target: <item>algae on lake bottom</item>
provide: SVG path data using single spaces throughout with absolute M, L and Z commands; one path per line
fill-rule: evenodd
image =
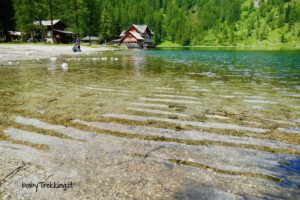
M 19 65 L 0 66 L 0 150 L 6 151 L 5 146 L 1 147 L 3 140 L 44 150 L 54 158 L 50 161 L 60 165 L 62 161 L 61 155 L 70 166 L 84 174 L 88 174 L 85 170 L 105 170 L 102 168 L 92 167 L 98 161 L 92 158 L 101 152 L 96 149 L 108 143 L 121 149 L 115 150 L 107 146 L 102 150 L 109 153 L 108 160 L 124 156 L 130 160 L 135 155 L 152 155 L 153 162 L 164 169 L 168 168 L 184 180 L 189 178 L 192 173 L 203 178 L 202 169 L 208 174 L 216 177 L 216 184 L 224 190 L 228 189 L 226 185 L 221 183 L 227 178 L 237 181 L 232 193 L 239 196 L 241 191 L 237 186 L 245 187 L 243 191 L 250 197 L 257 198 L 263 195 L 267 198 L 274 194 L 285 199 L 289 195 L 297 195 L 299 172 L 280 164 L 300 160 L 299 154 L 300 136 L 293 131 L 300 127 L 300 101 L 299 97 L 300 77 L 300 61 L 297 52 L 195 51 L 134 51 L 103 53 L 94 57 L 90 55 L 73 58 L 69 56 L 53 61 L 44 60 L 36 62 L 22 60 Z M 136 167 L 155 180 L 158 175 L 147 171 L 144 164 L 137 159 Z M 39 136 L 21 141 L 17 140 L 16 129 L 21 134 L 38 133 Z M 241 186 L 245 179 L 262 190 L 255 195 L 248 186 Z M 32 142 L 47 137 L 53 138 L 48 145 Z M 163 145 L 164 149 L 150 153 L 145 150 L 152 146 L 156 149 Z M 70 68 L 64 72 L 59 66 L 64 62 L 68 62 Z M 202 135 L 204 139 L 187 134 L 190 130 Z M 91 126 L 92 122 L 101 122 L 103 127 Z M 262 179 L 271 185 L 265 185 L 255 179 Z M 59 148 L 65 148 L 62 154 L 57 154 Z M 78 160 L 74 157 L 73 150 L 78 153 Z M 86 177 L 96 182 L 97 172 L 95 177 Z M 86 159 L 87 164 L 76 163 Z M 208 157 L 209 154 L 219 156 L 218 158 Z M 189 157 L 194 157 L 197 161 L 190 161 Z M 224 139 L 217 140 L 214 134 Z M 57 146 L 65 142 L 66 147 Z M 219 148 L 224 155 L 218 155 Z M 166 194 L 171 191 L 159 191 Z M 101 138 L 105 143 L 94 138 Z M 122 182 L 119 176 L 115 178 Z M 153 135 L 150 130 L 156 131 Z

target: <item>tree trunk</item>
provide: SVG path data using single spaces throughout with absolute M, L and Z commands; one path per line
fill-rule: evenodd
M 0 22 L 2 26 L 2 31 L 5 38 L 6 43 L 7 42 L 11 41 L 11 38 L 9 32 L 10 31 L 14 30 L 14 22 L 13 20 L 14 12 L 11 0 L 1 0 L 0 3 Z
M 53 43 L 55 43 L 53 31 L 53 20 L 52 5 L 52 0 L 49 0 L 49 7 L 50 11 L 51 25 L 51 35 Z

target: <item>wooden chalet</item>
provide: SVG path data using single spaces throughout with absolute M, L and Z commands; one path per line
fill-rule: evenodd
M 52 28 L 51 27 L 51 20 L 43 20 L 39 21 L 33 21 L 34 25 L 38 26 L 41 33 L 41 37 L 47 42 L 63 43 L 65 44 L 72 43 L 75 39 L 76 34 L 72 32 L 68 31 L 65 31 L 66 27 L 66 25 L 60 20 L 53 20 L 53 35 L 54 37 L 52 39 L 51 32 Z M 54 42 L 53 40 L 54 38 Z
M 120 36 L 119 44 L 125 45 L 129 48 L 147 48 L 154 47 L 153 42 L 153 33 L 149 28 L 147 25 L 138 25 L 134 24 L 131 26 L 126 30 L 121 33 Z

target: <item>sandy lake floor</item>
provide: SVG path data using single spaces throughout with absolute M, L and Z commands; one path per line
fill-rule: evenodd
M 299 57 L 291 52 L 248 52 L 129 50 L 125 51 L 105 52 L 105 47 L 100 49 L 83 47 L 83 54 L 72 54 L 71 47 L 28 45 L 0 45 L 0 53 L 2 64 L 0 68 L 0 199 L 176 199 L 299 199 L 300 175 L 300 75 Z M 73 187 L 66 190 L 54 188 L 27 188 L 22 186 L 40 182 L 73 183 Z M 62 69 L 61 63 L 68 63 L 68 69 Z M 57 60 L 49 60 L 51 56 L 56 56 Z

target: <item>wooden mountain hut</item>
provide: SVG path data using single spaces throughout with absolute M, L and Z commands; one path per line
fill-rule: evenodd
M 138 25 L 134 24 L 127 29 L 120 34 L 120 44 L 126 45 L 129 48 L 145 48 L 154 47 L 153 40 L 153 32 L 151 31 L 147 25 Z
M 41 37 L 45 39 L 46 42 L 57 43 L 62 43 L 66 44 L 71 43 L 75 40 L 76 34 L 72 32 L 68 31 L 65 31 L 66 27 L 66 25 L 60 20 L 53 20 L 53 37 L 52 39 L 51 32 L 52 29 L 51 20 L 42 20 L 40 21 L 33 21 L 34 25 L 39 26 L 41 31 Z M 54 38 L 54 42 L 53 40 Z

